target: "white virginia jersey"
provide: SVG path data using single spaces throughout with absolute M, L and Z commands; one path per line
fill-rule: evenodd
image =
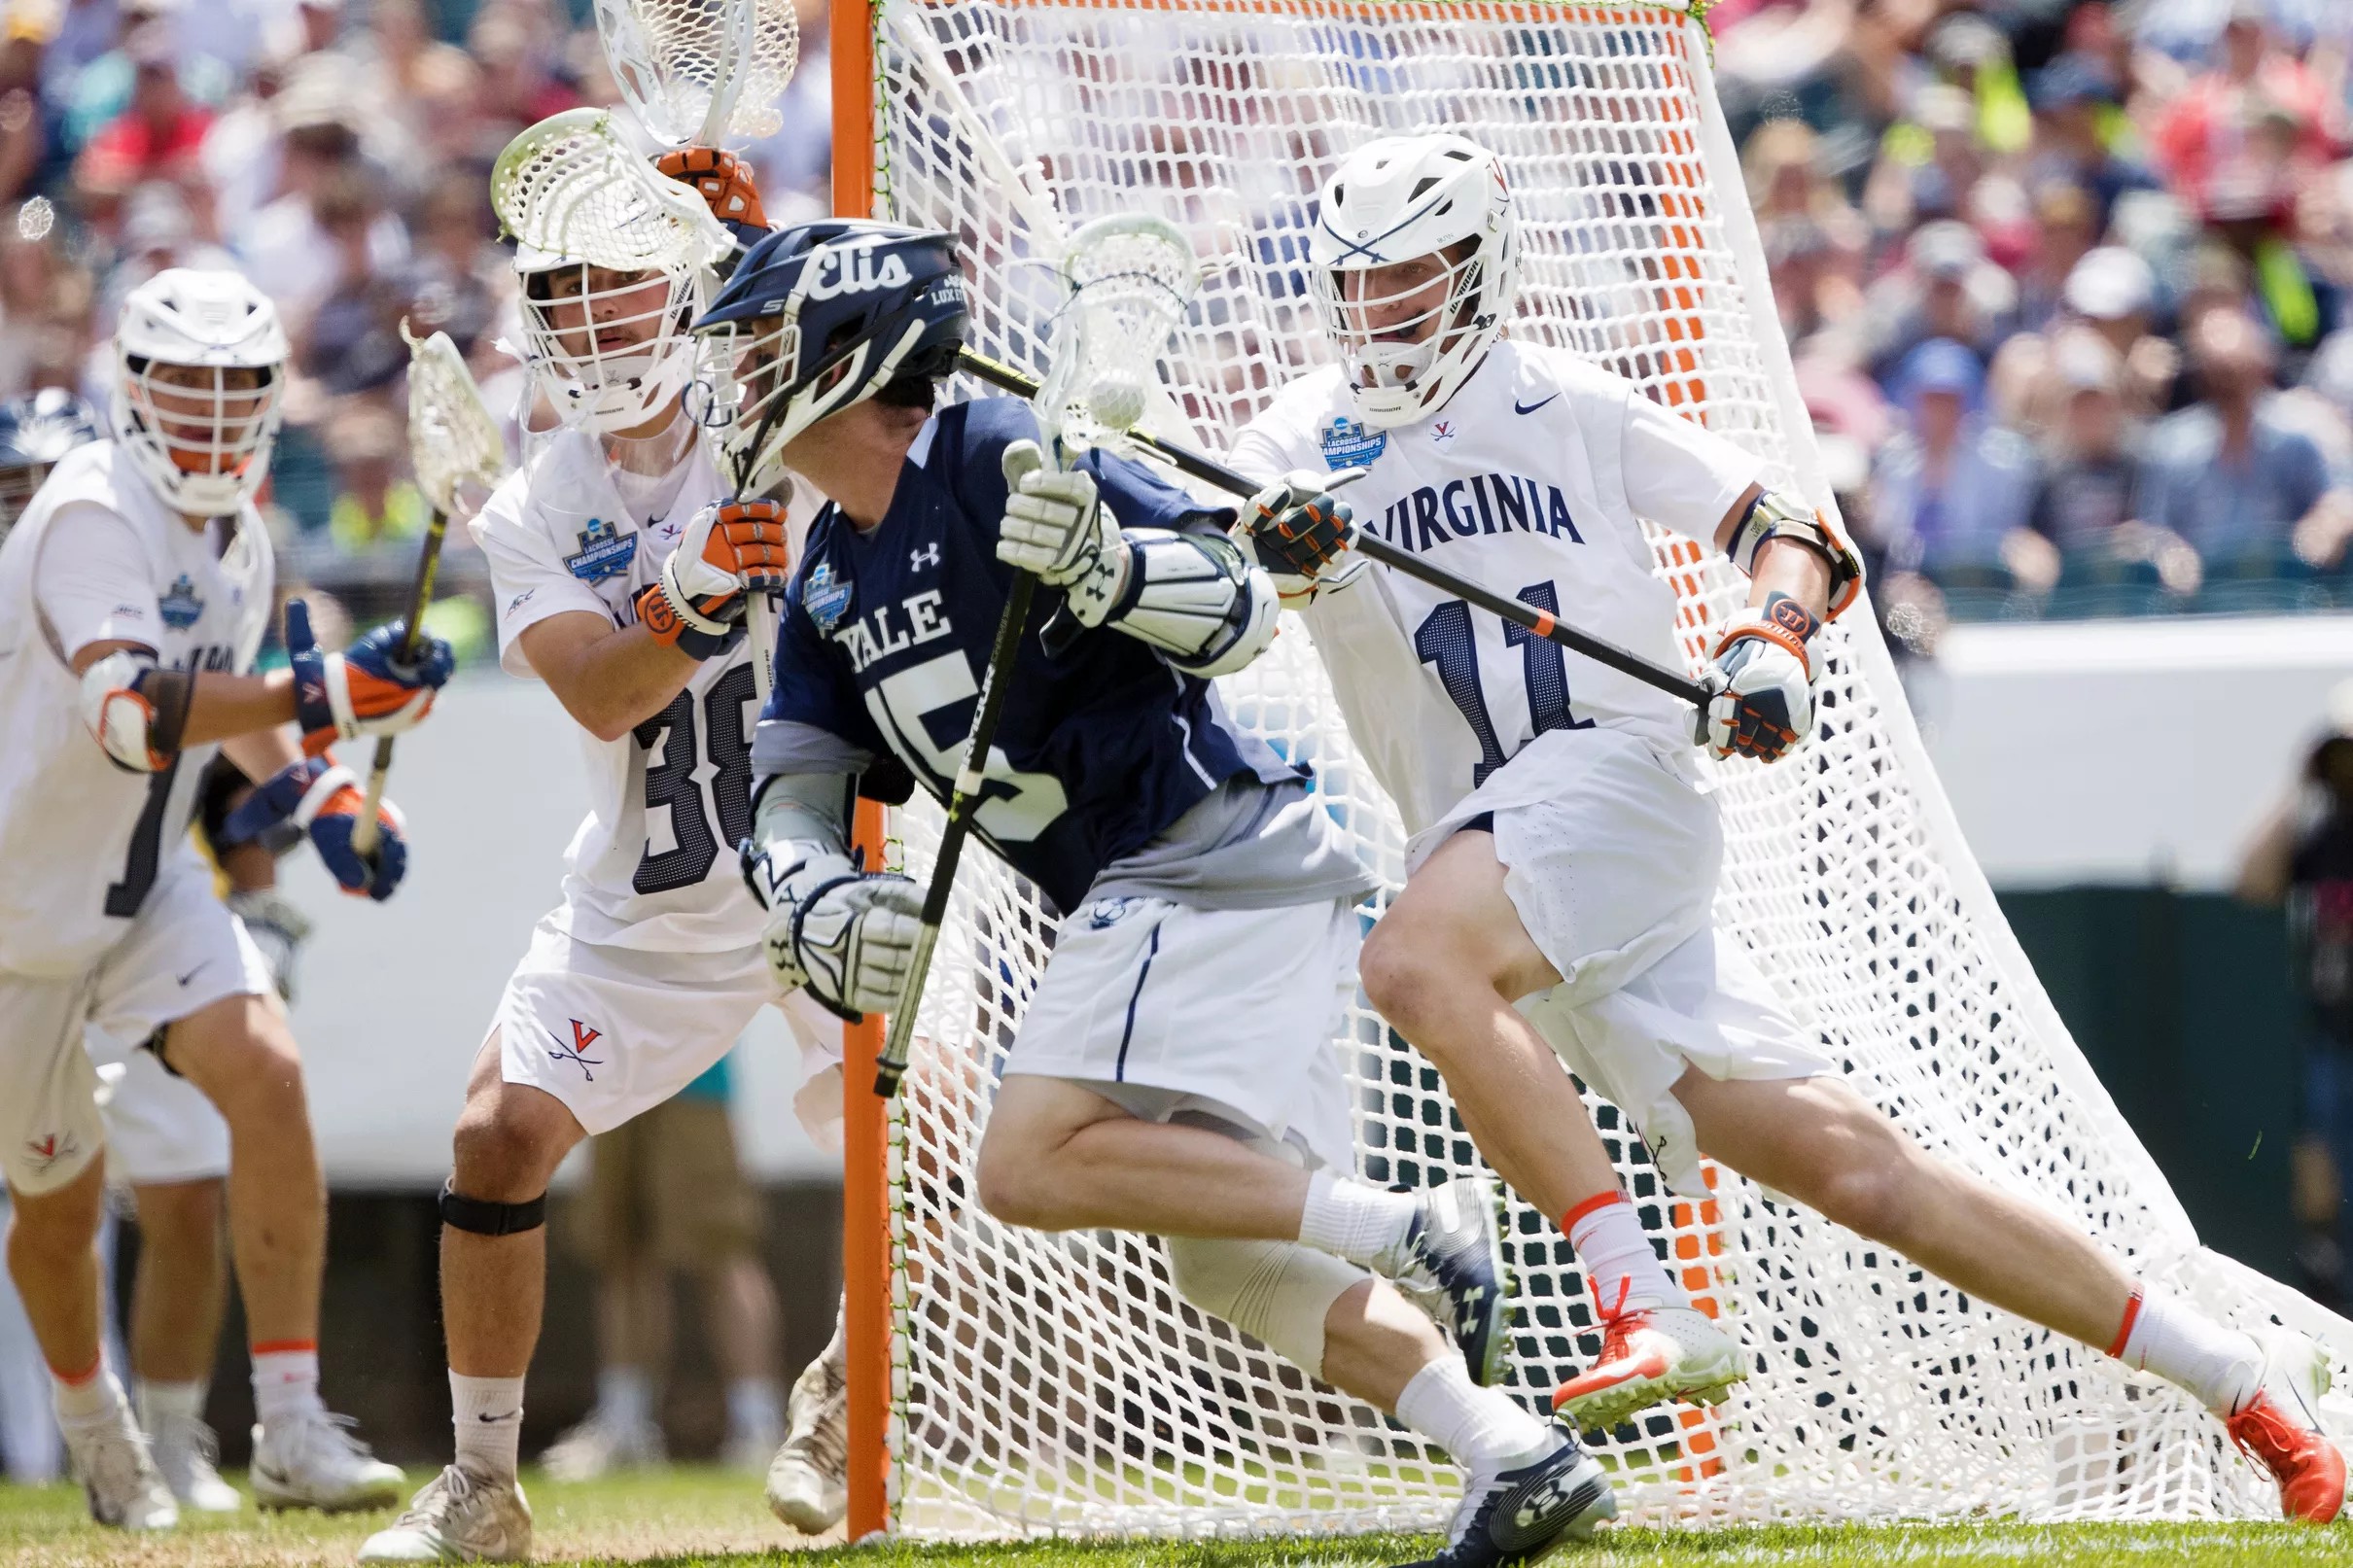
M 1637 516 L 1711 544 L 1723 514 L 1762 471 L 1763 462 L 1650 401 L 1631 382 L 1590 366 L 1563 349 L 1501 341 L 1435 417 L 1385 432 L 1363 427 L 1336 366 L 1292 382 L 1236 440 L 1232 463 L 1263 481 L 1301 469 L 1321 472 L 1363 465 L 1370 472 L 1341 492 L 1361 526 L 1397 547 L 1668 668 L 1681 671 L 1672 588 L 1659 576 Z M 1422 832 L 1544 730 L 1598 725 L 1636 734 L 1672 766 L 1687 768 L 1695 721 L 1688 705 L 1377 564 L 1351 585 L 1319 594 L 1304 614 L 1356 746 L 1400 810 L 1408 835 Z
M 189 746 L 159 774 L 128 772 L 109 759 L 84 721 L 72 654 L 93 643 L 120 640 L 145 645 L 169 668 L 242 674 L 251 671 L 272 610 L 274 562 L 266 530 L 250 502 L 232 521 L 195 530 L 170 508 L 110 440 L 82 445 L 58 463 L 0 549 L 0 969 L 50 977 L 83 973 L 122 937 L 173 856 L 202 864 L 186 834 L 199 780 L 217 746 Z
M 744 886 L 734 847 L 752 832 L 751 740 L 758 710 L 748 638 L 729 652 L 704 661 L 669 707 L 615 742 L 579 731 L 590 785 L 590 811 L 571 844 L 557 925 L 579 941 L 640 950 L 699 953 L 747 948 L 757 943 L 765 916 Z M 491 564 L 503 667 L 515 676 L 535 675 L 518 639 L 527 628 L 553 615 L 585 610 L 624 627 L 636 623 L 635 596 L 652 582 L 687 522 L 707 504 L 733 495 L 698 436 L 670 500 L 650 518 L 632 515 L 595 435 L 570 430 L 556 433 L 522 470 L 502 484 L 472 526 Z

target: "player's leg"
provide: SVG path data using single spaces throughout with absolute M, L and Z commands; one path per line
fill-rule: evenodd
M 221 1228 L 226 1179 L 212 1176 L 177 1182 L 134 1182 L 131 1187 L 141 1240 L 131 1296 L 129 1351 L 134 1376 L 134 1401 L 141 1426 L 149 1434 L 158 1469 L 181 1505 L 202 1513 L 231 1513 L 242 1509 L 242 1496 L 216 1473 L 213 1435 L 203 1415 L 221 1325 L 228 1278 Z
M 1935 1159 L 1844 1081 L 1828 1076 L 1777 1081 L 1716 1080 L 1695 1068 L 1674 1087 L 1705 1154 L 1870 1239 L 1880 1241 L 1965 1293 L 2164 1377 L 2190 1392 L 2227 1423 L 2234 1439 L 2276 1475 L 2288 1516 L 2327 1522 L 2343 1511 L 2348 1483 L 2346 1461 L 2320 1429 L 2315 1407 L 2327 1370 L 2315 1347 L 2287 1335 L 2270 1344 L 2216 1322 L 2188 1304 L 2144 1290 L 2089 1235 L 2044 1208 L 2002 1191 L 1965 1168 Z
M 725 1098 L 689 1091 L 659 1108 L 665 1131 L 650 1175 L 656 1255 L 669 1268 L 695 1279 L 710 1343 L 725 1388 L 727 1423 L 720 1460 L 733 1469 L 764 1474 L 785 1436 L 784 1397 L 779 1371 L 780 1313 L 776 1292 L 758 1252 L 763 1223 L 758 1197 L 743 1172 Z
M 6 1265 L 50 1373 L 52 1394 L 75 1474 L 83 1481 L 92 1516 L 101 1524 L 136 1529 L 170 1528 L 178 1511 L 154 1465 L 121 1384 L 102 1362 L 100 1321 L 102 1290 L 95 1244 L 104 1202 L 103 1129 L 97 1105 L 99 1079 L 80 1041 L 88 991 L 81 978 L 53 981 L 0 974 L 0 1168 L 11 1194 Z
M 975 1161 L 979 1200 L 995 1216 L 1038 1230 L 1110 1228 L 1203 1238 L 1298 1240 L 1445 1296 L 1454 1331 L 1480 1381 L 1499 1373 L 1504 1284 L 1493 1185 L 1470 1177 L 1418 1194 L 1389 1193 L 1345 1174 L 1345 1117 L 1333 1110 L 1334 1151 L 1314 1174 L 1151 1107 L 1154 1094 L 1197 1095 L 1241 1111 L 1251 1124 L 1282 1127 L 1307 1098 L 1310 1076 L 1328 1067 L 1328 1046 L 1353 994 L 1359 923 L 1352 905 L 1330 901 L 1254 910 L 1197 910 L 1153 897 L 1104 900 L 1067 921 L 1026 1015 Z
M 563 1209 L 564 1240 L 593 1274 L 598 1394 L 588 1414 L 557 1438 L 541 1455 L 540 1464 L 553 1479 L 569 1481 L 592 1481 L 613 1471 L 661 1464 L 667 1448 L 655 1416 L 657 1376 L 667 1364 L 670 1340 L 669 1280 L 652 1255 L 646 1175 L 651 1147 L 658 1139 L 662 1107 L 589 1139 L 587 1180 Z
M 231 1150 L 227 1125 L 200 1090 L 165 1069 L 152 1049 L 132 1048 L 92 1028 L 84 1042 L 112 1088 L 103 1104 L 111 1179 L 128 1184 L 142 1239 L 130 1302 L 129 1358 L 134 1409 L 151 1442 L 157 1466 L 181 1506 L 209 1514 L 241 1510 L 244 1499 L 216 1471 L 217 1445 L 203 1412 L 215 1360 L 228 1279 L 222 1217 Z

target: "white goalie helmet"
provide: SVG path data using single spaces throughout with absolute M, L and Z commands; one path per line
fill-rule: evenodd
M 279 427 L 288 341 L 275 307 L 253 284 L 234 271 L 174 268 L 161 271 L 127 295 L 115 336 L 117 370 L 110 405 L 111 434 L 123 451 L 174 509 L 193 517 L 231 513 L 260 489 Z
M 1376 430 L 1410 425 L 1436 414 L 1481 362 L 1509 318 L 1520 281 L 1517 209 L 1496 155 L 1457 134 L 1431 133 L 1376 139 L 1346 157 L 1320 190 L 1318 218 L 1308 248 L 1318 316 L 1341 354 L 1361 420 Z M 1367 273 L 1415 261 L 1428 262 L 1427 273 L 1400 284 L 1384 278 L 1381 295 L 1366 296 Z

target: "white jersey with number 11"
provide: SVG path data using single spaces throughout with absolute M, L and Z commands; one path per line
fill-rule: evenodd
M 1644 518 L 1710 544 L 1722 516 L 1762 471 L 1762 461 L 1651 401 L 1634 385 L 1553 347 L 1501 341 L 1435 417 L 1384 432 L 1363 427 L 1336 366 L 1292 382 L 1236 440 L 1232 462 L 1254 479 L 1364 466 L 1368 474 L 1341 492 L 1361 527 L 1388 543 L 1672 670 L 1684 668 L 1674 633 L 1675 598 L 1636 519 Z M 1687 705 L 1396 572 L 1376 566 L 1348 587 L 1321 592 L 1304 614 L 1351 732 L 1412 835 L 1430 825 L 1544 730 L 1595 725 L 1635 733 L 1676 769 L 1689 765 L 1693 719 Z

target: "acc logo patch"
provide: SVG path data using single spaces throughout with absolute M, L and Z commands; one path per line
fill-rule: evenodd
M 183 573 L 158 601 L 159 611 L 166 625 L 177 630 L 184 630 L 193 625 L 202 613 L 203 603 L 195 593 L 193 579 Z
M 1368 432 L 1361 422 L 1343 416 L 1335 416 L 1318 437 L 1328 470 L 1337 470 L 1348 468 L 1369 466 L 1385 452 L 1387 437 L 1386 432 Z
M 575 577 L 587 582 L 595 582 L 626 572 L 635 557 L 639 542 L 637 533 L 620 534 L 613 522 L 592 518 L 588 526 L 578 535 L 580 552 L 565 558 L 564 564 Z
M 840 579 L 829 562 L 820 561 L 804 584 L 803 606 L 811 620 L 821 634 L 830 635 L 849 608 L 853 595 L 853 585 Z

